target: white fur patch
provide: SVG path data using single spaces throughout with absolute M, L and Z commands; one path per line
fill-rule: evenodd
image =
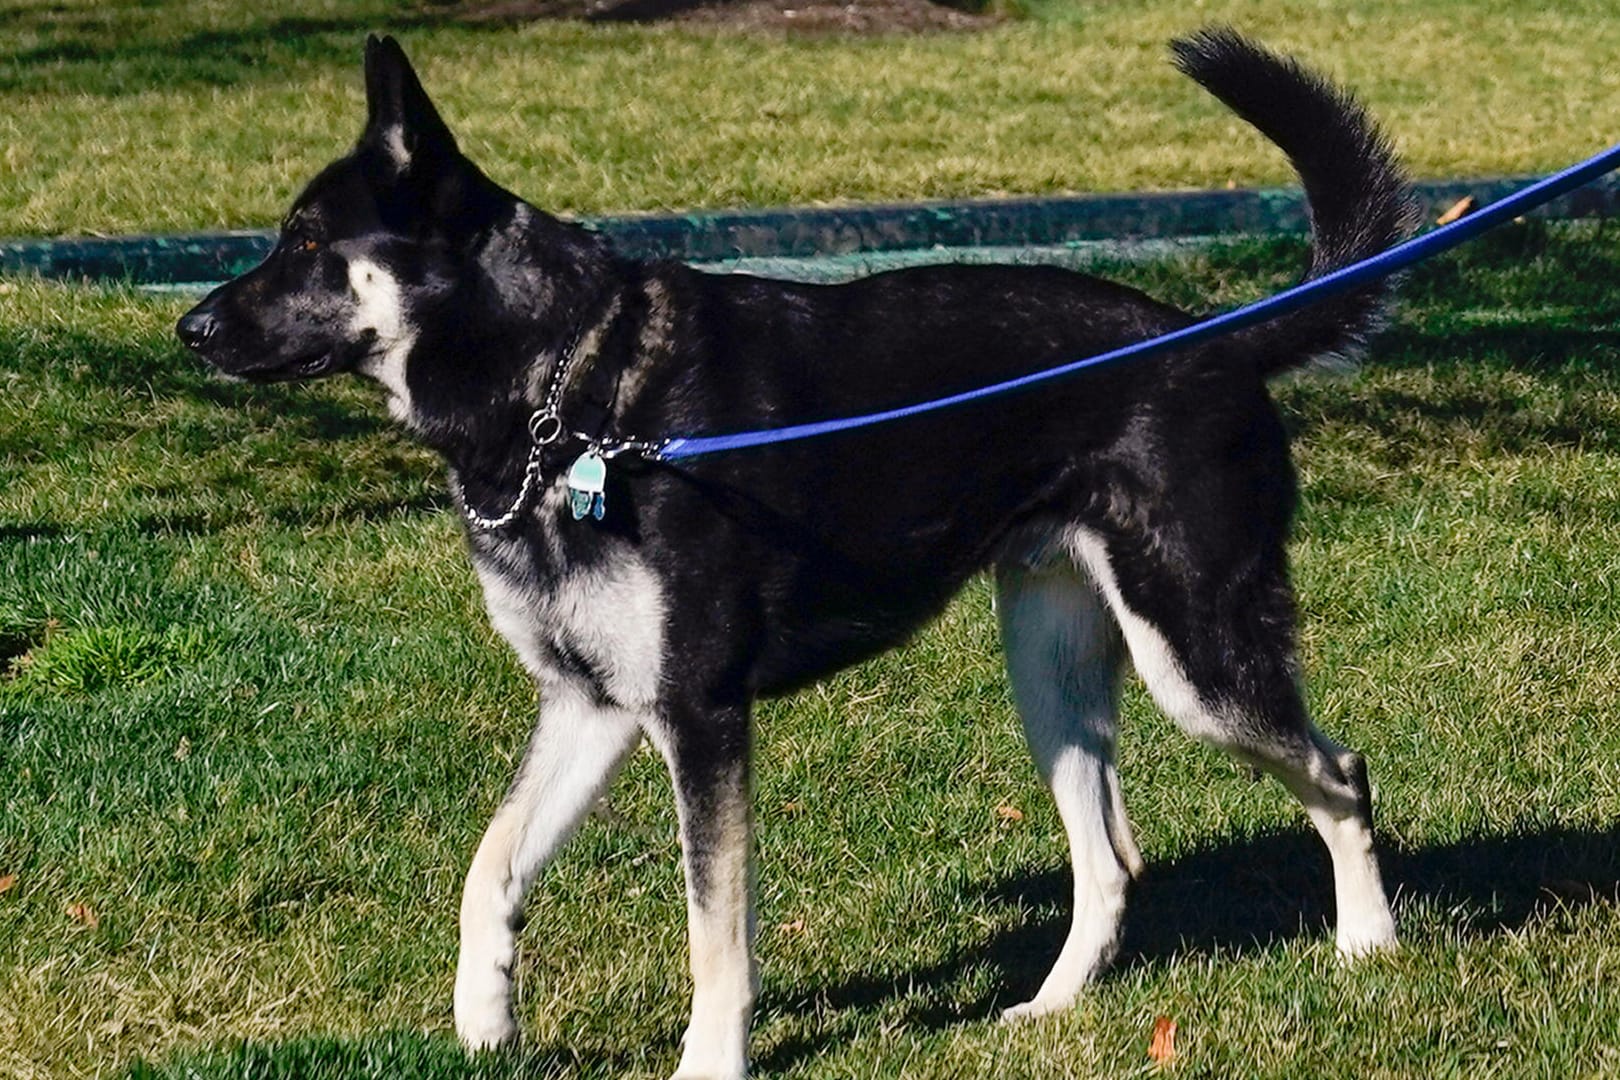
M 388 409 L 397 421 L 408 422 L 412 412 L 411 397 L 406 378 L 407 359 L 417 336 L 406 317 L 399 283 L 387 270 L 371 260 L 361 258 L 348 263 L 348 280 L 358 302 L 350 324 L 350 333 L 357 337 L 370 332 L 376 336 L 377 351 L 360 364 L 360 371 L 383 385 L 389 393 Z
M 742 1080 L 746 1077 L 748 1032 L 758 988 L 758 969 L 751 949 L 756 930 L 746 769 L 727 776 L 700 790 L 708 797 L 704 805 L 693 805 L 686 800 L 700 791 L 680 782 L 673 731 L 659 721 L 644 726 L 645 735 L 664 757 L 674 781 L 686 869 L 689 947 L 693 992 L 691 1016 L 683 1038 L 683 1052 L 672 1080 Z M 704 865 L 708 885 L 701 896 L 694 886 L 693 841 L 700 836 L 710 845 Z
M 1334 872 L 1338 952 L 1348 960 L 1392 947 L 1396 941 L 1396 929 L 1381 877 L 1370 832 L 1357 815 L 1340 813 L 1307 803 L 1306 808 L 1313 823 L 1329 849 Z
M 410 164 L 411 156 L 404 142 L 403 124 L 393 124 L 384 131 L 382 139 L 384 146 L 398 169 L 403 172 Z
M 475 560 L 492 625 L 510 643 L 524 665 L 538 680 L 550 670 L 548 642 L 557 641 L 585 658 L 601 673 L 608 695 L 625 708 L 649 708 L 656 702 L 663 661 L 664 600 L 658 580 L 640 559 L 628 554 L 610 560 L 599 569 L 571 573 L 553 590 L 545 594 L 525 586 L 520 579 L 483 560 Z
M 475 565 L 483 590 L 486 608 L 492 626 L 512 647 L 524 667 L 534 679 L 540 679 L 549 667 L 543 644 L 544 627 L 539 624 L 539 604 L 532 592 L 523 588 L 497 568 L 475 560 Z
M 685 808 L 682 813 L 707 812 L 723 815 L 716 850 L 709 854 L 709 892 L 701 901 L 691 890 L 691 867 L 687 868 L 689 949 L 693 989 L 692 1009 L 675 1078 L 740 1080 L 747 1074 L 747 1039 L 759 979 L 751 948 L 756 918 L 751 901 L 750 861 L 751 855 L 745 794 L 727 805 L 705 811 Z
M 1088 572 L 1106 599 L 1125 637 L 1134 666 L 1159 707 L 1188 734 L 1203 741 L 1220 744 L 1229 726 L 1215 715 L 1214 706 L 1204 700 L 1183 670 L 1168 642 L 1153 624 L 1132 610 L 1123 598 L 1102 538 L 1089 530 L 1074 526 L 1066 535 L 1067 547 L 1075 561 Z
M 568 686 L 555 686 L 543 698 L 540 718 L 515 783 L 487 830 L 465 880 L 460 919 L 461 946 L 454 992 L 455 1024 L 463 1043 L 471 1049 L 489 1048 L 510 1041 L 517 1033 L 510 1006 L 517 927 L 528 887 L 596 803 L 631 750 L 640 742 L 641 716 L 596 705 Z
M 1267 767 L 1298 797 L 1328 847 L 1333 861 L 1338 922 L 1338 947 L 1343 956 L 1354 957 L 1394 945 L 1395 929 L 1373 849 L 1372 835 L 1355 805 L 1355 793 L 1330 780 L 1325 762 L 1345 752 L 1310 728 L 1315 754 L 1306 765 L 1291 765 L 1285 757 L 1262 758 L 1252 749 L 1231 745 L 1226 732 L 1239 726 L 1201 698 L 1159 631 L 1125 604 L 1101 537 L 1087 530 L 1075 527 L 1067 535 L 1067 545 L 1075 560 L 1092 574 L 1119 622 L 1138 671 L 1158 705 L 1188 734 L 1234 752 L 1242 760 Z
M 651 721 L 662 669 L 665 609 L 658 579 L 635 554 L 622 549 L 597 569 L 573 572 L 547 591 L 526 582 L 533 555 L 522 542 L 486 536 L 477 543 L 474 558 L 492 625 L 504 636 L 541 687 L 541 718 L 514 786 L 487 831 L 467 877 L 461 911 L 461 952 L 455 988 L 455 1020 L 462 1043 L 476 1050 L 509 1041 L 516 1033 L 509 1005 L 517 919 L 527 887 L 599 797 Z M 554 642 L 583 658 L 597 672 L 614 704 L 597 703 L 579 682 L 557 672 L 550 650 Z
M 1010 679 L 1032 757 L 1053 795 L 1071 848 L 1074 888 L 1072 926 L 1059 957 L 1034 999 L 1004 1012 L 1006 1020 L 1019 1020 L 1067 1009 L 1088 982 L 1109 962 L 1115 952 L 1129 877 L 1140 870 L 1141 858 L 1130 835 L 1113 758 L 1115 731 L 1118 645 L 1104 597 L 1074 571 L 1037 572 L 1005 567 L 997 576 L 998 609 Z

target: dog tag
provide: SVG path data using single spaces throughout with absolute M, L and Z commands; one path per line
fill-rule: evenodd
M 595 520 L 601 520 L 605 512 L 604 494 L 607 468 L 605 459 L 594 449 L 589 449 L 578 458 L 569 469 L 566 482 L 569 490 L 569 502 L 573 520 L 581 520 L 589 513 Z

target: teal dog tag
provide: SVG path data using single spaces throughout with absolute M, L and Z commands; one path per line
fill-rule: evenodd
M 566 481 L 569 492 L 569 506 L 574 520 L 581 520 L 589 513 L 595 520 L 601 520 L 605 512 L 604 494 L 607 468 L 605 459 L 594 448 L 586 451 L 570 467 Z

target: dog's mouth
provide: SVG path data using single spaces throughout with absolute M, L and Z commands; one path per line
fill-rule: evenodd
M 254 383 L 276 383 L 312 379 L 335 373 L 341 365 L 338 350 L 322 349 L 300 355 L 289 361 L 251 364 L 241 366 L 219 363 L 215 365 L 222 373 Z
M 232 370 L 220 364 L 228 373 L 253 382 L 272 383 L 314 379 L 361 367 L 371 358 L 380 353 L 376 334 L 368 330 L 357 339 L 311 349 L 296 355 L 289 361 L 251 364 Z

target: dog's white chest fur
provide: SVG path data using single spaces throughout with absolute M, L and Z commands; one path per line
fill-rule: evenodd
M 525 541 L 484 538 L 474 559 L 492 626 L 508 641 L 531 676 L 544 683 L 559 675 L 559 657 L 584 664 L 600 681 L 601 687 L 620 708 L 647 709 L 655 703 L 663 666 L 665 604 L 658 578 L 628 547 L 592 568 L 567 571 L 554 581 L 543 578 Z

